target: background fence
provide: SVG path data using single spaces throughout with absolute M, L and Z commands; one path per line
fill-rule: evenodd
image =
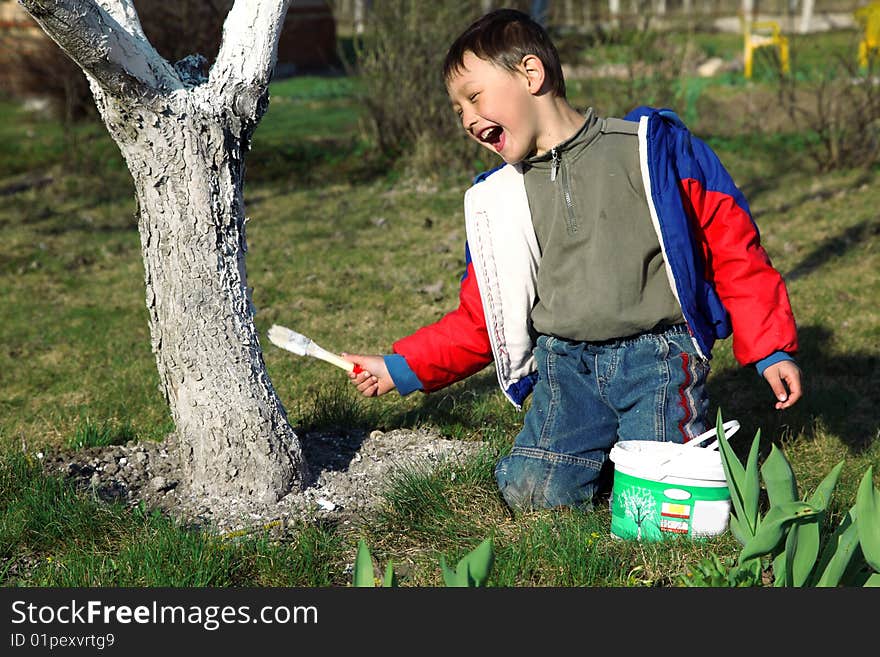
M 601 25 L 633 23 L 647 17 L 709 26 L 717 18 L 736 16 L 748 11 L 754 15 L 772 15 L 799 31 L 809 31 L 815 28 L 813 18 L 820 24 L 831 19 L 836 26 L 847 27 L 852 26 L 852 13 L 859 7 L 868 4 L 869 0 L 553 0 L 472 0 L 475 10 L 486 11 L 498 7 L 513 7 L 529 13 L 548 26 L 563 30 L 591 30 Z M 369 28 L 369 21 L 373 8 L 384 0 L 330 0 L 339 31 L 344 34 L 360 33 Z

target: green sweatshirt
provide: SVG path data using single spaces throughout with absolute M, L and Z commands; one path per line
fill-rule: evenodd
M 537 332 L 577 341 L 600 341 L 631 336 L 648 330 L 685 321 L 670 287 L 657 234 L 653 228 L 640 170 L 637 135 L 638 124 L 618 119 L 600 119 L 589 109 L 582 129 L 545 155 L 524 160 L 525 185 L 541 256 L 537 284 L 538 299 L 531 316 Z

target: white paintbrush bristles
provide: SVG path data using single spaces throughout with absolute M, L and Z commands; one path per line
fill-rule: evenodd
M 329 351 L 325 350 L 309 338 L 286 327 L 278 325 L 273 325 L 268 332 L 269 341 L 281 348 L 301 356 L 310 356 L 328 362 L 349 372 L 353 370 L 354 364 Z
M 268 332 L 268 337 L 271 342 L 277 346 L 301 356 L 307 355 L 307 347 L 310 339 L 285 327 L 278 325 L 273 325 Z

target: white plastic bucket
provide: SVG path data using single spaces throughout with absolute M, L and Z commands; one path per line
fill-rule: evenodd
M 670 536 L 706 537 L 723 533 L 729 527 L 730 497 L 717 440 L 705 448 L 699 445 L 717 434 L 715 428 L 683 444 L 666 442 L 631 440 L 618 442 L 610 451 L 610 460 L 615 463 L 612 503 L 611 534 L 617 538 L 651 541 L 662 540 Z M 733 420 L 723 424 L 725 436 L 730 437 L 740 428 L 739 421 Z

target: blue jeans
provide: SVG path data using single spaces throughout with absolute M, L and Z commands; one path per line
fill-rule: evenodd
M 538 376 L 531 404 L 511 452 L 496 464 L 495 475 L 504 500 L 514 509 L 530 509 L 568 506 L 589 509 L 597 489 L 607 481 L 612 465 L 606 463 L 611 448 L 619 440 L 644 440 L 684 442 L 706 431 L 708 408 L 705 383 L 709 370 L 708 361 L 698 354 L 684 324 L 624 339 L 595 343 L 570 341 L 550 336 L 539 336 L 535 350 Z

